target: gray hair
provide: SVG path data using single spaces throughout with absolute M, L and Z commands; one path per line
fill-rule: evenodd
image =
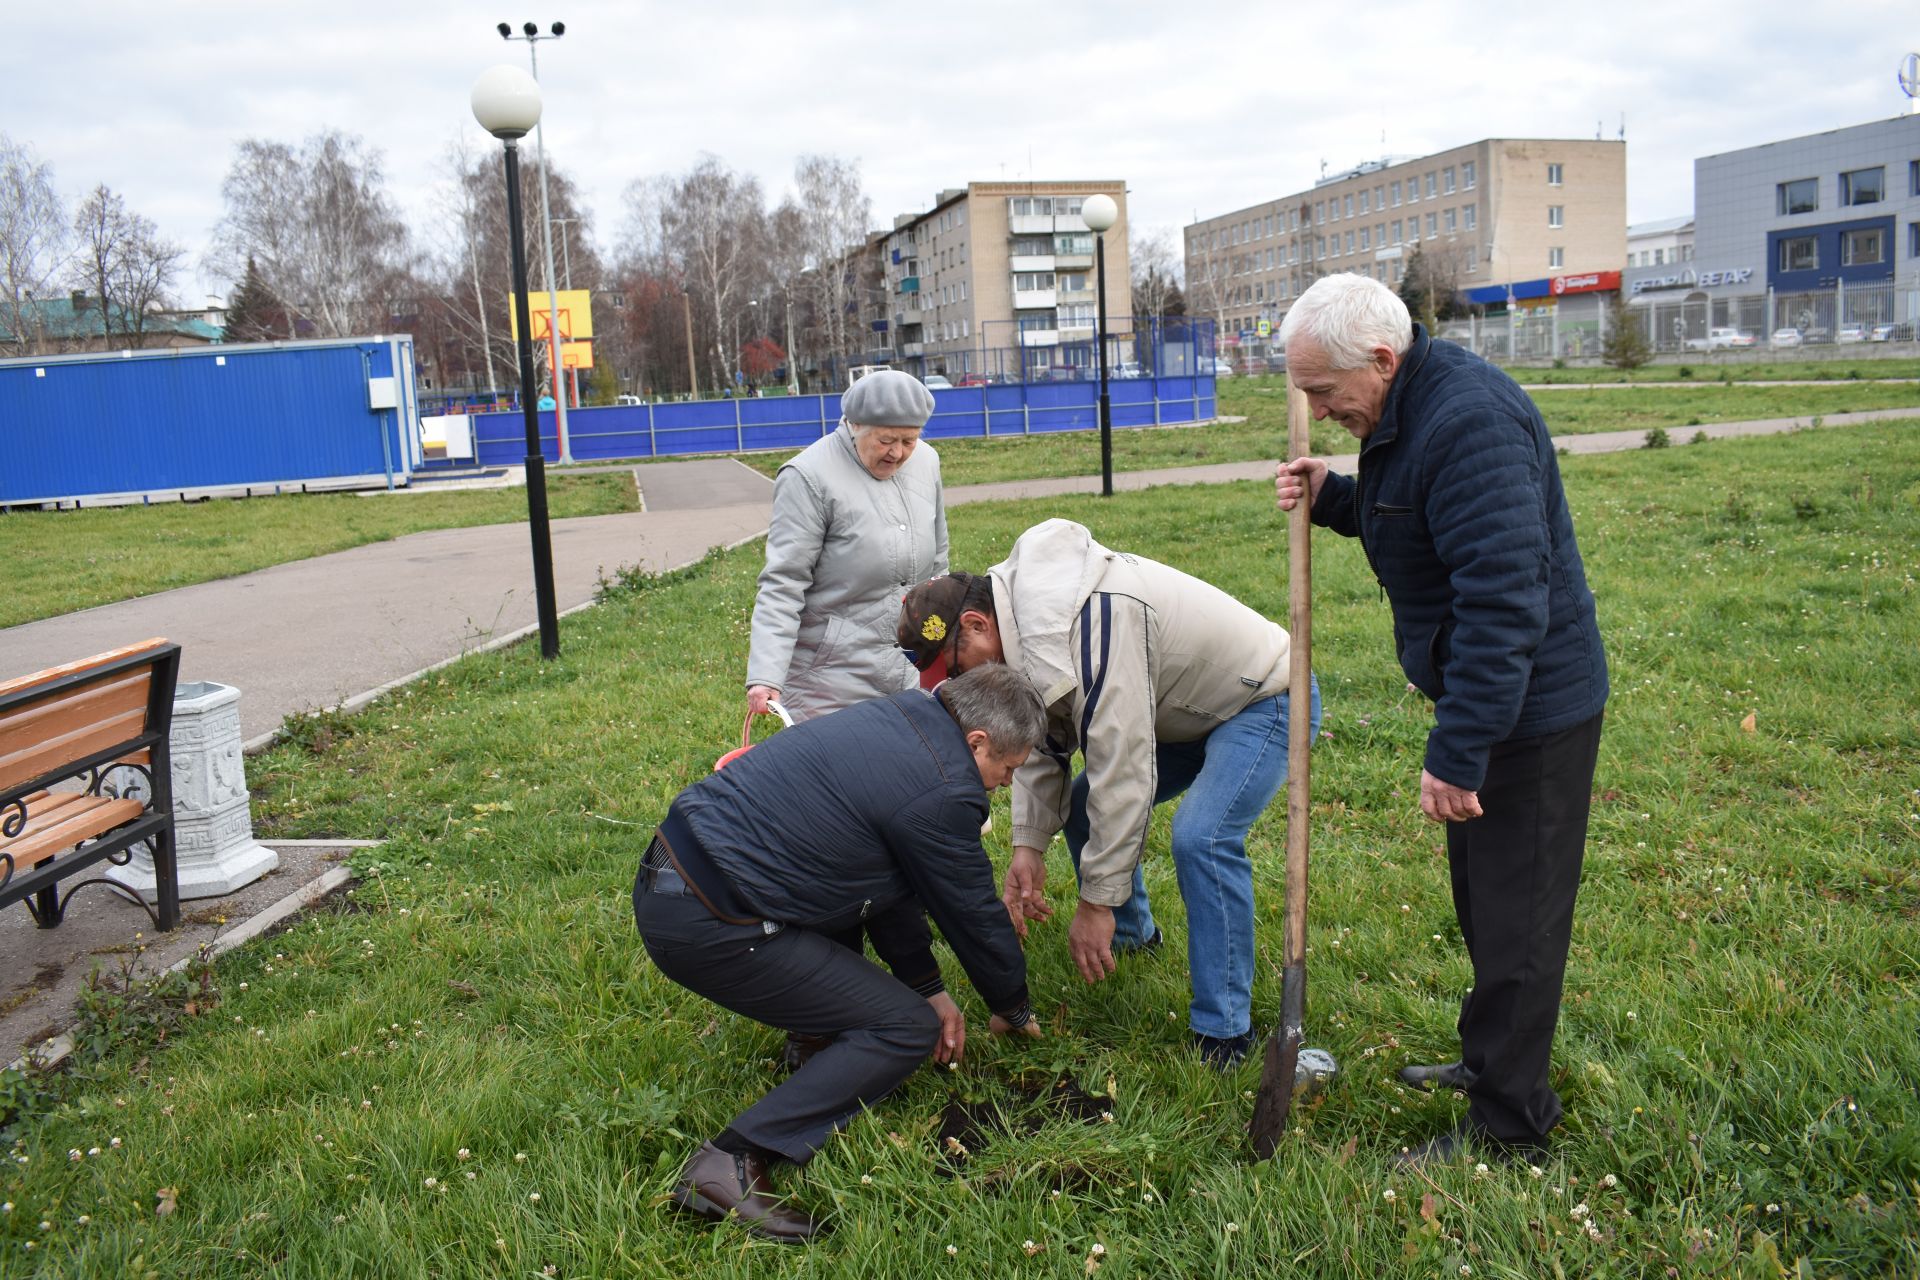
M 947 708 L 965 735 L 979 729 L 986 733 L 997 756 L 1033 750 L 1046 736 L 1046 713 L 1041 698 L 1028 679 L 1012 667 L 998 662 L 986 662 L 941 684 L 939 691 Z
M 1370 277 L 1352 273 L 1323 276 L 1302 294 L 1285 315 L 1279 335 L 1283 347 L 1297 337 L 1307 337 L 1322 349 L 1332 370 L 1356 369 L 1369 364 L 1373 348 L 1384 345 L 1403 357 L 1412 344 L 1412 319 L 1404 301 L 1382 283 Z

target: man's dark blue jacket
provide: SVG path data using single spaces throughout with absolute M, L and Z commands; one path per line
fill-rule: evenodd
M 988 795 L 963 732 L 938 697 L 917 689 L 851 706 L 781 731 L 679 795 L 661 827 L 690 881 L 709 895 L 716 909 L 829 933 L 867 920 L 877 948 L 902 979 L 926 995 L 941 988 L 932 960 L 922 908 L 931 915 L 991 1011 L 1024 1015 L 1027 1003 L 1024 958 L 978 835 L 989 814 Z M 689 832 L 698 848 L 685 848 Z
M 1424 767 L 1438 779 L 1469 790 L 1480 788 L 1494 744 L 1568 729 L 1600 713 L 1608 693 L 1607 669 L 1592 594 L 1588 588 L 1550 437 L 1533 400 L 1502 371 L 1456 345 L 1433 341 L 1417 323 L 1411 344 L 1389 389 L 1379 422 L 1362 447 L 1357 478 L 1328 475 L 1311 513 L 1314 522 L 1360 540 L 1392 606 L 1396 645 L 1406 677 L 1436 703 Z

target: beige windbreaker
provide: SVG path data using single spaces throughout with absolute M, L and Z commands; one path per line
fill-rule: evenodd
M 1080 897 L 1095 904 L 1119 906 L 1130 898 L 1132 874 L 1142 855 L 1156 782 L 1156 743 L 1197 741 L 1253 703 L 1287 691 L 1290 639 L 1282 628 L 1208 583 L 1155 562 L 1104 548 L 1078 523 L 1056 518 L 1029 529 L 1017 540 L 1008 559 L 989 570 L 1004 658 L 1031 679 L 1049 707 L 1049 753 L 1036 752 L 1016 775 L 1013 793 L 1013 843 L 1043 849 L 1065 824 L 1071 781 L 1065 762 L 1078 748 L 1088 775 L 1090 837 L 1080 864 Z

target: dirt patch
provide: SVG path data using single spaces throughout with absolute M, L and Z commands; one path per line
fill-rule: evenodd
M 1098 1124 L 1111 1118 L 1115 1102 L 1110 1096 L 1087 1093 L 1068 1075 L 1037 1082 L 1016 1078 L 996 1097 L 988 1099 L 953 1099 L 942 1110 L 934 1137 L 937 1170 L 951 1177 L 963 1173 L 972 1157 L 998 1138 L 1034 1134 L 1051 1121 L 1063 1118 L 1077 1123 Z

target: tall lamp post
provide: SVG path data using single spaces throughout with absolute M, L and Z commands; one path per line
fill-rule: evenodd
M 549 303 L 549 330 L 552 354 L 552 387 L 556 404 L 556 426 L 561 464 L 572 464 L 567 416 L 567 397 L 562 391 L 563 337 L 558 326 L 557 282 L 548 191 L 547 166 L 544 157 L 544 130 L 536 125 L 536 160 L 539 170 Z M 537 82 L 537 43 L 542 40 L 558 39 L 566 33 L 564 22 L 553 22 L 547 34 L 540 33 L 538 25 L 530 21 L 523 23 L 520 35 L 516 36 L 509 23 L 501 22 L 496 27 L 503 40 L 524 39 L 528 46 L 532 78 Z
M 475 118 L 483 128 L 503 142 L 519 362 L 527 454 L 525 466 L 537 612 L 543 658 L 552 659 L 560 654 L 543 453 L 540 445 L 536 387 L 528 303 L 525 252 L 521 210 L 518 141 L 536 126 L 541 113 L 540 90 L 531 76 L 515 67 L 500 65 L 483 72 L 473 85 L 470 101 Z
M 566 289 L 571 292 L 570 235 L 565 228 L 580 221 L 580 218 L 551 218 L 550 223 L 562 227 L 561 235 L 563 255 L 563 276 Z M 568 367 L 567 372 L 573 406 L 577 407 L 579 402 L 578 377 L 577 367 Z
M 1104 257 L 1104 233 L 1115 225 L 1118 215 L 1117 203 L 1102 193 L 1086 198 L 1082 207 L 1082 217 L 1089 229 L 1096 233 L 1097 353 L 1099 385 L 1098 413 L 1101 436 L 1102 496 L 1113 495 L 1111 422 L 1106 345 L 1107 314 Z

